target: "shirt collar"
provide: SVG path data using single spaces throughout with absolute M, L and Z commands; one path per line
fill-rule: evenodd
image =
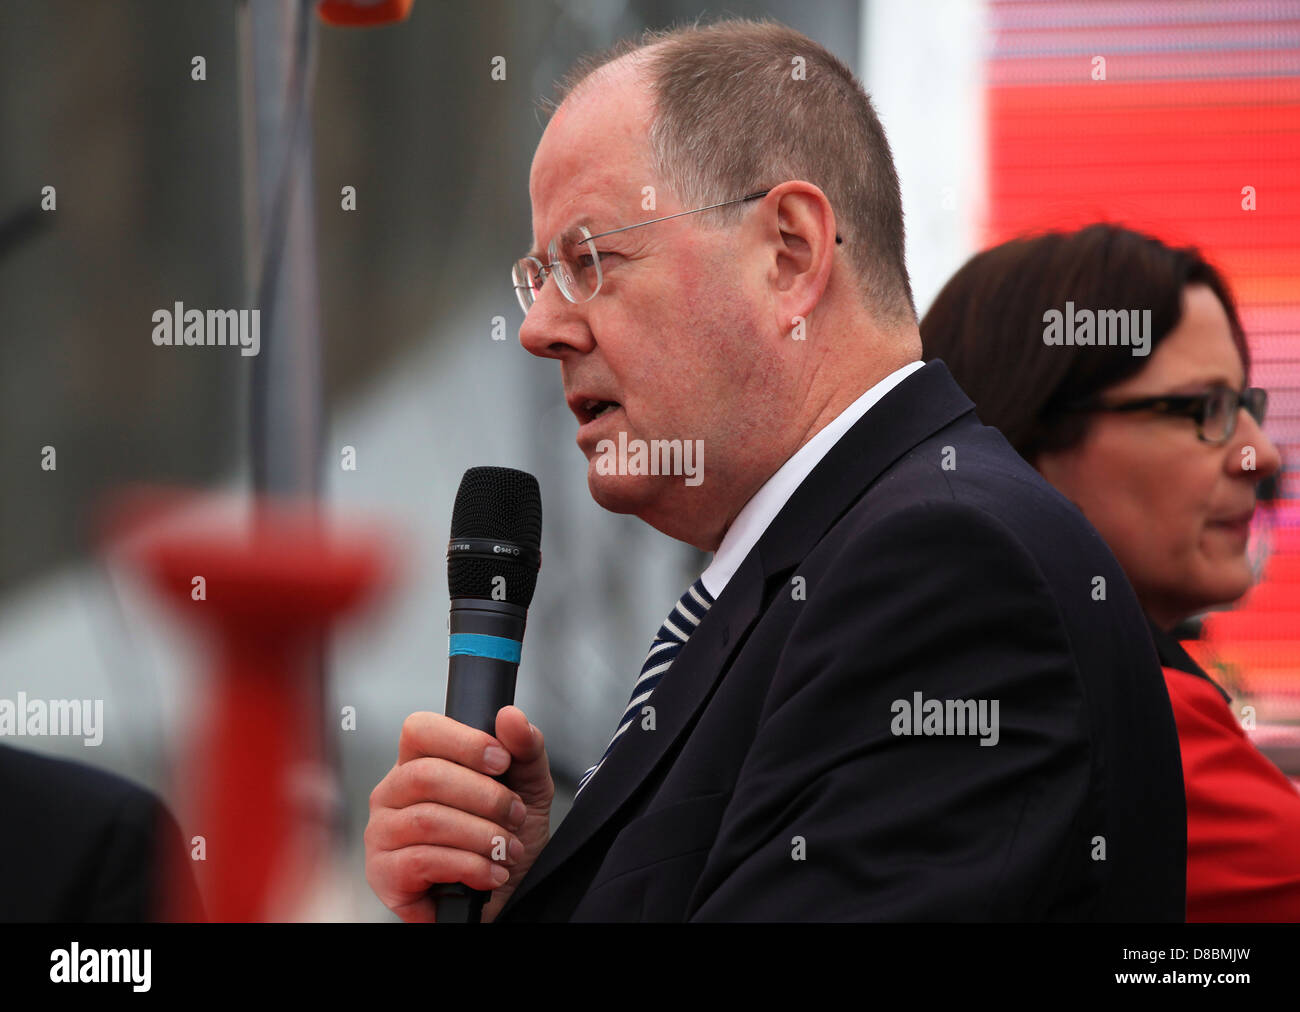
M 896 386 L 925 364 L 918 360 L 896 370 L 869 388 L 833 420 L 820 430 L 776 471 L 743 507 L 731 525 L 701 578 L 706 588 L 716 600 L 730 579 L 768 527 L 806 477 L 838 441 L 875 404 Z

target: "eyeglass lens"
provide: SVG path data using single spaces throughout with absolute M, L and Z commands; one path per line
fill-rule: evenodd
M 1259 425 L 1263 423 L 1267 405 L 1267 392 L 1260 388 L 1251 388 L 1240 393 L 1224 387 L 1213 391 L 1206 399 L 1201 424 L 1203 438 L 1217 443 L 1231 438 L 1236 428 L 1240 409 L 1245 408 Z
M 542 291 L 548 273 L 554 276 L 562 293 L 570 302 L 579 303 L 589 301 L 600 288 L 602 277 L 599 255 L 587 229 L 581 227 L 556 236 L 548 246 L 549 264 L 542 265 L 536 258 L 526 257 L 516 262 L 513 273 L 515 290 L 525 314 Z

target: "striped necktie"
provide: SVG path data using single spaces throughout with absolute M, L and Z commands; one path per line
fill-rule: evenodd
M 613 750 L 615 744 L 630 726 L 639 709 L 647 700 L 686 642 L 715 600 L 698 578 L 681 597 L 655 636 L 628 704 L 616 730 L 600 761 L 586 771 L 579 783 L 575 799 L 595 775 Z

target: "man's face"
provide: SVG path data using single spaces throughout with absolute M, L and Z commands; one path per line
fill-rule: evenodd
M 589 460 L 588 481 L 594 500 L 611 511 L 635 514 L 663 532 L 706 549 L 714 548 L 736 512 L 783 460 L 769 461 L 774 445 L 770 435 L 791 407 L 782 403 L 778 361 L 764 349 L 773 315 L 765 312 L 761 245 L 745 224 L 714 226 L 691 215 L 597 239 L 604 284 L 592 300 L 577 305 L 567 301 L 549 276 L 520 330 L 521 344 L 534 355 L 559 359 L 566 398 L 578 421 L 577 443 Z M 631 68 L 606 75 L 570 98 L 552 118 L 536 151 L 530 178 L 535 256 L 546 263 L 550 239 L 563 230 L 583 224 L 593 234 L 687 210 L 652 171 L 647 139 L 652 119 L 651 95 Z M 617 445 L 622 432 L 628 441 L 679 440 L 703 447 L 702 481 L 688 486 L 685 475 L 601 474 L 599 446 L 607 439 Z M 590 401 L 615 405 L 596 418 Z M 654 205 L 650 208 L 645 187 L 654 187 Z

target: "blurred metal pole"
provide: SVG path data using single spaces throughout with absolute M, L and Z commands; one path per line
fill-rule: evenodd
M 238 0 L 236 15 L 240 71 L 245 259 L 245 281 L 250 306 L 261 310 L 261 348 L 251 366 L 249 439 L 253 495 L 302 499 L 311 508 L 320 495 L 323 442 L 322 363 L 314 214 L 312 108 L 315 62 L 316 0 Z M 328 690 L 327 644 L 324 635 L 316 640 L 308 660 L 308 690 L 314 694 L 302 718 L 316 718 L 318 755 L 324 766 L 300 770 L 299 777 L 316 796 L 318 820 L 335 841 L 340 838 L 344 822 L 336 725 L 327 712 Z
M 319 463 L 322 446 L 322 393 L 319 311 L 314 228 L 311 118 L 315 33 L 314 0 L 240 0 L 236 11 L 240 55 L 246 283 L 251 307 L 260 309 L 261 349 L 252 361 L 250 445 L 254 493 L 314 498 L 320 489 Z

